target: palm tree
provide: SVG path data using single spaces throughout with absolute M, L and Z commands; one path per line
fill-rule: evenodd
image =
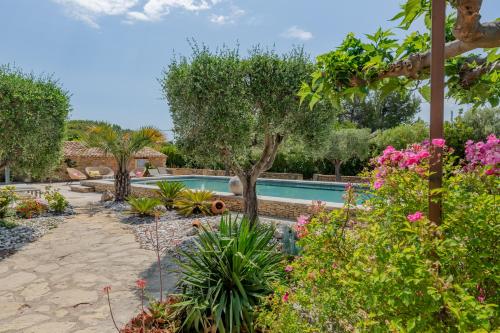
M 117 129 L 108 124 L 91 127 L 84 138 L 84 142 L 89 146 L 101 149 L 107 154 L 113 155 L 117 163 L 118 169 L 115 175 L 115 201 L 123 201 L 130 195 L 130 177 L 128 167 L 129 162 L 135 153 L 147 146 L 155 145 L 165 140 L 164 136 L 158 129 L 151 127 L 144 127 L 136 131 L 126 131 Z

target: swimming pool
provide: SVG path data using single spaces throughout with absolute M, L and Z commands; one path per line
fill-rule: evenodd
M 318 200 L 326 202 L 341 203 L 343 202 L 344 189 L 345 185 L 340 183 L 335 183 L 310 181 L 277 180 L 271 179 L 259 179 L 257 183 L 257 192 L 258 196 L 278 197 L 313 201 Z M 162 179 L 148 180 L 133 180 L 137 184 L 155 185 L 158 181 L 163 180 L 183 183 L 187 188 L 194 189 L 202 189 L 217 192 L 230 192 L 228 184 L 230 177 L 208 176 L 169 176 Z

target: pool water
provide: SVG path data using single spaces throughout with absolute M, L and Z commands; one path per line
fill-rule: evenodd
M 307 200 L 316 200 L 339 203 L 343 203 L 344 187 L 342 184 L 308 181 L 285 181 L 266 179 L 259 179 L 257 183 L 257 194 L 261 196 L 266 196 Z M 230 192 L 228 183 L 230 178 L 226 177 L 200 176 L 195 177 L 191 176 L 170 176 L 163 180 L 183 183 L 187 188 L 194 189 L 202 189 L 217 192 Z M 144 184 L 155 185 L 159 180 L 152 181 L 140 182 Z

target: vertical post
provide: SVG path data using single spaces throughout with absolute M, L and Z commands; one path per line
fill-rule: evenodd
M 10 180 L 11 176 L 10 172 L 10 168 L 7 164 L 4 169 L 5 180 L 5 184 L 10 184 Z
M 432 0 L 431 55 L 431 96 L 430 119 L 430 139 L 439 138 L 443 138 L 444 106 L 444 81 L 445 75 L 444 68 L 445 56 L 444 52 L 445 48 L 445 26 L 446 4 L 446 0 Z M 431 166 L 430 168 L 431 174 L 429 178 L 429 219 L 437 224 L 441 224 L 442 207 L 441 196 L 431 192 L 434 190 L 442 187 L 442 161 L 441 154 L 442 152 L 440 148 L 435 147 L 433 155 L 431 157 Z

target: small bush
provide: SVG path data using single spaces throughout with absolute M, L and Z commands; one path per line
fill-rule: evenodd
M 181 193 L 179 198 L 174 202 L 174 207 L 182 214 L 186 216 L 190 216 L 194 214 L 211 215 L 211 200 L 213 196 L 212 192 L 204 190 L 190 191 L 192 190 L 186 190 Z
M 177 309 L 177 314 L 184 318 L 184 328 L 197 332 L 213 332 L 209 329 L 216 327 L 218 332 L 253 332 L 253 321 L 254 307 L 260 303 L 262 299 L 272 292 L 271 284 L 280 279 L 280 263 L 283 257 L 277 250 L 273 240 L 274 228 L 262 225 L 252 225 L 246 217 L 240 221 L 227 215 L 221 218 L 219 232 L 203 229 L 196 242 L 196 250 L 192 252 L 182 252 L 186 260 L 178 263 L 182 269 L 182 274 L 180 286 L 184 292 L 180 295 L 176 295 L 179 299 L 179 303 L 173 305 Z
M 175 201 L 179 198 L 181 194 L 185 189 L 185 185 L 179 182 L 162 181 L 157 183 L 159 189 L 158 193 L 160 194 L 163 203 L 168 210 L 172 209 Z
M 15 188 L 10 186 L 5 186 L 7 187 L 0 188 L 0 219 L 4 218 L 8 215 L 10 207 L 12 204 L 16 199 L 16 195 L 14 191 Z
M 157 206 L 161 205 L 161 201 L 156 198 L 142 197 L 135 198 L 137 197 L 130 197 L 126 200 L 131 206 L 131 212 L 137 214 L 141 216 L 154 216 L 156 211 Z
M 63 213 L 65 210 L 69 205 L 69 203 L 63 195 L 58 191 L 49 187 L 47 187 L 45 192 L 44 195 L 45 200 L 47 200 L 48 204 L 50 210 L 55 212 L 58 213 Z
M 21 218 L 25 218 L 29 219 L 35 216 L 39 216 L 47 211 L 47 207 L 44 203 L 37 199 L 27 198 L 29 199 L 24 199 L 19 202 L 16 207 L 16 214 Z

